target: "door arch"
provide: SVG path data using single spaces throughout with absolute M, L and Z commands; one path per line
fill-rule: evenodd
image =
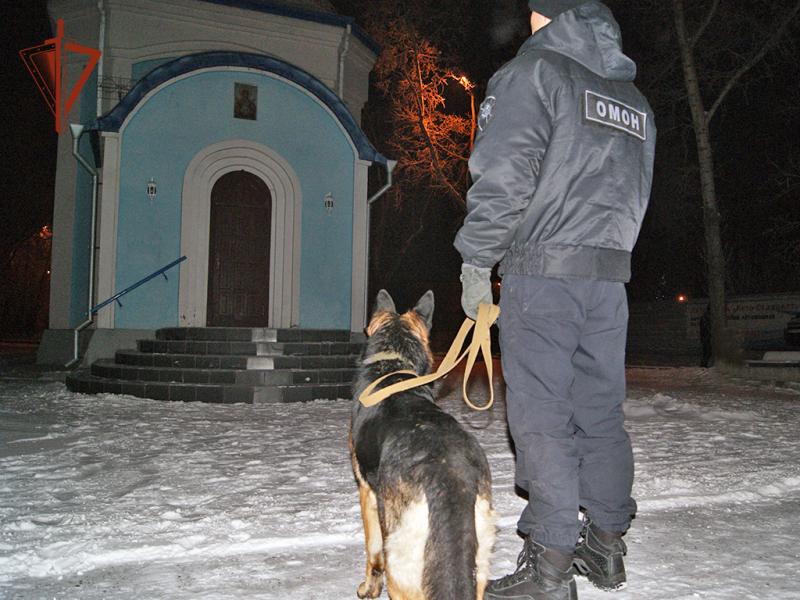
M 200 150 L 186 168 L 182 194 L 181 253 L 189 258 L 180 269 L 179 325 L 183 327 L 204 327 L 207 322 L 207 297 L 211 191 L 217 180 L 228 172 L 244 170 L 260 178 L 268 187 L 272 201 L 272 228 L 270 239 L 269 327 L 291 327 L 299 324 L 299 286 L 302 203 L 302 189 L 298 178 L 288 161 L 266 146 L 249 140 L 233 139 L 218 142 Z

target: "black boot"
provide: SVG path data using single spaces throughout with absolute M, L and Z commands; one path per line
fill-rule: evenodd
M 572 556 L 542 546 L 526 537 L 523 548 L 518 558 L 517 568 L 515 572 L 500 579 L 490 581 L 484 596 L 485 600 L 513 599 L 518 600 L 577 600 L 577 591 L 571 564 Z
M 581 534 L 581 539 L 576 549 L 576 556 L 574 565 L 579 574 L 584 575 L 598 588 L 609 591 L 622 589 L 626 583 L 626 576 L 623 558 L 627 552 L 627 548 L 621 537 L 622 533 L 614 533 L 601 530 L 587 519 Z

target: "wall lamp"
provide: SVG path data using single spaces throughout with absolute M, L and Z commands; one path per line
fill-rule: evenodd
M 146 190 L 147 196 L 151 202 L 156 198 L 157 192 L 157 186 L 156 181 L 151 177 L 147 183 Z

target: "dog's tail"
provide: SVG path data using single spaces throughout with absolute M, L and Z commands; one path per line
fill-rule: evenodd
M 472 490 L 455 490 L 453 485 L 428 495 L 430 514 L 436 516 L 429 524 L 429 533 L 425 548 L 423 583 L 428 600 L 481 600 L 488 578 L 489 557 L 495 534 L 493 512 L 488 494 L 482 495 Z

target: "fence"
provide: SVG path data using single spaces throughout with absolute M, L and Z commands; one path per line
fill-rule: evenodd
M 700 365 L 702 350 L 700 335 L 700 320 L 708 304 L 708 299 L 697 299 L 682 303 L 668 301 L 631 304 L 628 337 L 628 364 L 669 365 Z M 727 326 L 743 350 L 758 353 L 772 346 L 777 348 L 783 346 L 783 332 L 786 324 L 793 313 L 800 313 L 800 293 L 790 294 L 759 295 L 732 297 L 727 300 Z

